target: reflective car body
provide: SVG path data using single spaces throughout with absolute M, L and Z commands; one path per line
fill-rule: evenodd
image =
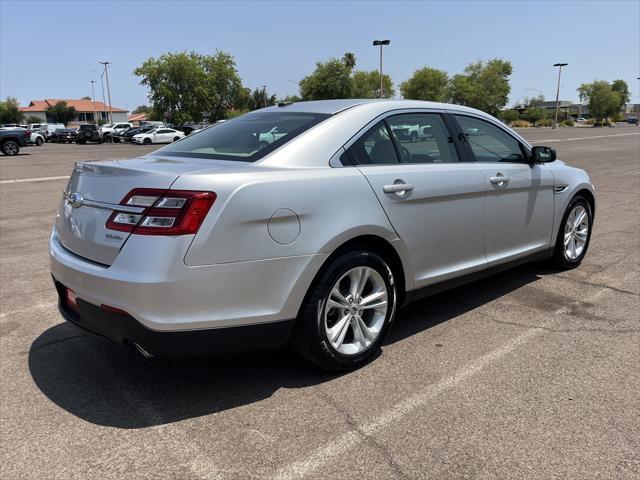
M 177 349 L 193 353 L 280 345 L 287 340 L 313 282 L 337 252 L 355 245 L 369 245 L 388 255 L 401 301 L 405 302 L 443 286 L 498 267 L 550 255 L 558 237 L 561 219 L 571 199 L 579 192 L 595 205 L 595 192 L 587 173 L 559 162 L 537 163 L 530 160 L 531 144 L 488 114 L 461 106 L 415 101 L 333 100 L 271 107 L 236 118 L 137 159 L 77 164 L 61 202 L 50 242 L 51 271 L 61 296 L 61 311 L 71 321 L 122 343 L 131 341 L 149 354 L 171 354 Z M 134 189 L 142 189 L 140 195 L 174 196 L 186 191 L 213 194 L 214 199 L 194 234 L 156 235 L 110 229 L 116 214 L 144 215 L 144 207 L 136 207 Z M 294 117 L 310 115 L 314 124 L 264 145 L 260 131 L 244 141 L 256 144 L 254 157 L 232 157 L 245 146 L 238 141 L 225 150 L 206 147 L 207 135 L 221 135 L 244 123 L 286 112 Z M 400 126 L 410 125 L 429 133 L 416 139 L 380 139 L 394 130 L 394 122 Z M 105 321 L 116 325 L 126 315 L 128 319 L 123 327 L 104 328 Z M 496 135 L 485 139 L 486 132 Z

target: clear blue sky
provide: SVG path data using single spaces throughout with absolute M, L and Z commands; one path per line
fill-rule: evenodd
M 556 62 L 569 62 L 563 73 L 561 99 L 577 99 L 576 88 L 585 81 L 623 79 L 628 82 L 635 102 L 640 102 L 638 79 L 640 75 L 640 1 L 495 1 L 407 2 L 391 1 L 365 2 L 294 2 L 118 1 L 24 1 L 0 0 L 0 97 L 15 96 L 23 103 L 42 98 L 79 98 L 90 93 L 90 79 L 98 79 L 92 70 L 100 70 L 99 60 L 109 60 L 113 105 L 130 109 L 147 102 L 146 92 L 131 71 L 147 58 L 169 51 L 194 50 L 203 54 L 223 49 L 234 56 L 245 86 L 254 88 L 265 84 L 279 96 L 298 92 L 295 83 L 313 69 L 315 62 L 350 51 L 357 56 L 357 68 L 369 70 L 378 68 L 378 50 L 370 45 L 374 38 L 390 38 L 392 44 L 385 48 L 384 72 L 390 74 L 396 86 L 420 67 L 427 65 L 457 74 L 471 61 L 500 57 L 513 62 L 511 102 L 542 92 L 548 100 L 555 97 L 556 71 L 551 65 Z

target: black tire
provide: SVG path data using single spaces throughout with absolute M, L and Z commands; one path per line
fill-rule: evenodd
M 85 145 L 86 143 L 86 141 L 82 140 L 77 140 L 76 143 L 81 145 Z
M 389 330 L 395 316 L 396 302 L 397 298 L 396 283 L 391 270 L 383 258 L 374 253 L 361 250 L 346 253 L 334 259 L 319 275 L 311 286 L 297 319 L 292 336 L 291 342 L 296 351 L 307 360 L 327 370 L 334 371 L 342 371 L 355 369 L 361 367 L 376 355 Z M 379 273 L 385 284 L 388 299 L 386 315 L 377 337 L 365 350 L 353 355 L 346 355 L 336 350 L 330 343 L 325 329 L 324 322 L 326 303 L 332 289 L 345 273 L 359 266 L 370 267 Z
M 151 139 L 147 138 L 146 137 L 143 141 L 143 144 L 146 145 L 151 145 L 152 143 Z
M 175 142 L 181 139 L 179 138 L 181 137 L 174 137 L 173 142 Z
M 18 155 L 20 148 L 19 144 L 16 141 L 12 140 L 7 140 L 2 143 L 1 149 L 3 154 L 9 156 L 13 156 Z
M 566 209 L 559 227 L 553 255 L 551 261 L 553 266 L 563 270 L 572 269 L 578 267 L 586 255 L 590 242 L 593 224 L 593 213 L 590 203 L 581 195 L 576 195 L 569 203 Z M 586 242 L 582 251 L 575 259 L 569 258 L 565 252 L 564 244 L 565 236 L 565 228 L 568 218 L 571 213 L 577 206 L 581 206 L 586 210 L 588 217 L 588 229 Z
M 35 141 L 35 145 L 37 146 L 41 146 L 43 143 L 43 139 L 41 137 L 37 137 Z

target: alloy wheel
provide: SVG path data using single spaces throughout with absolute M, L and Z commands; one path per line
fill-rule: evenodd
M 386 285 L 381 275 L 373 268 L 362 266 L 351 269 L 345 273 L 335 284 L 331 290 L 327 300 L 324 315 L 324 326 L 327 339 L 333 348 L 340 353 L 346 355 L 356 355 L 368 349 L 377 339 L 383 327 L 387 313 L 388 303 L 388 293 Z
M 582 254 L 587 243 L 589 230 L 589 214 L 583 205 L 577 205 L 569 214 L 566 221 L 564 231 L 564 252 L 567 259 L 573 261 L 577 260 Z

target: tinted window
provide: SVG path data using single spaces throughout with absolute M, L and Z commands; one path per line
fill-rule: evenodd
M 423 113 L 397 115 L 387 118 L 389 126 L 399 148 L 400 163 L 445 163 L 460 162 L 457 153 L 448 130 L 440 114 Z
M 522 147 L 516 139 L 498 127 L 486 121 L 472 117 L 460 115 L 455 116 L 474 154 L 476 161 L 481 162 L 526 162 Z
M 355 163 L 362 165 L 373 164 L 394 164 L 399 163 L 393 143 L 390 137 L 389 132 L 384 122 L 379 122 L 358 139 L 348 150 Z
M 171 133 L 174 131 L 167 129 L 160 129 L 159 131 L 158 129 L 156 133 L 162 134 L 167 133 Z
M 281 146 L 296 136 L 330 116 L 326 114 L 291 112 L 264 112 L 247 114 L 224 122 L 202 131 L 196 135 L 187 137 L 179 143 L 172 144 L 160 150 L 163 155 L 169 155 L 243 161 L 255 161 Z

